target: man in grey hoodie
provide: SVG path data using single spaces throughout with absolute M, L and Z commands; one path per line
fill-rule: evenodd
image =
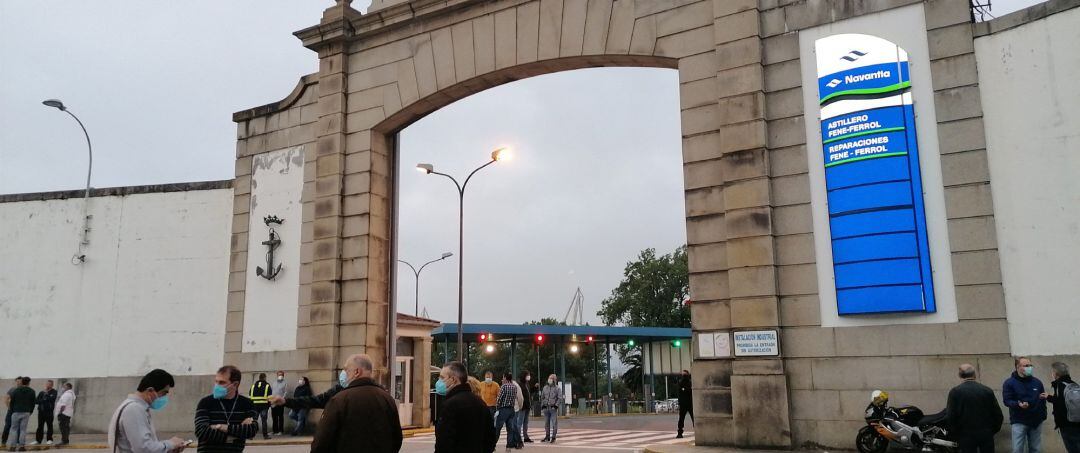
M 557 377 L 554 373 L 548 376 L 547 384 L 541 390 L 540 401 L 542 412 L 545 419 L 545 437 L 541 442 L 547 442 L 554 443 L 557 436 L 558 417 L 564 400 L 564 394 L 557 381 Z

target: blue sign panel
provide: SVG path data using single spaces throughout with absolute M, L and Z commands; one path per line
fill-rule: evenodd
M 904 312 L 935 312 L 936 308 L 923 202 L 917 142 L 906 51 L 873 35 L 833 35 L 816 42 L 823 153 L 838 313 L 844 315 Z

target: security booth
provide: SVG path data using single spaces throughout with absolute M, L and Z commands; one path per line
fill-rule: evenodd
M 391 391 L 398 404 L 399 416 L 402 426 L 431 427 L 429 413 L 431 409 L 427 396 L 430 390 L 429 370 L 431 365 L 431 340 L 429 333 L 432 328 L 438 326 L 439 322 L 430 319 L 398 313 L 396 331 L 396 350 L 394 380 Z
M 506 355 L 508 369 L 516 379 L 520 376 L 519 371 L 530 370 L 539 384 L 549 374 L 555 374 L 564 393 L 563 415 L 578 402 L 574 395 L 584 397 L 591 393 L 596 404 L 601 405 L 603 413 L 615 413 L 614 396 L 612 390 L 611 363 L 615 348 L 620 345 L 641 356 L 642 376 L 640 387 L 635 385 L 631 391 L 644 396 L 645 411 L 650 411 L 653 391 L 649 389 L 664 388 L 664 374 L 689 369 L 693 356 L 691 328 L 496 324 L 461 324 L 462 347 L 461 356 L 470 375 L 481 376 L 485 370 L 477 368 L 476 359 L 498 355 Z M 458 360 L 458 324 L 444 324 L 431 331 L 436 363 L 441 357 L 442 363 Z M 593 361 L 586 366 L 578 389 L 567 380 L 567 356 L 589 355 Z M 609 374 L 602 387 L 599 372 L 601 360 Z

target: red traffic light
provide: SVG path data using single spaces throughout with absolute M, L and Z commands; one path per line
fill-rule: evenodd
M 487 334 L 480 334 L 480 341 L 482 342 L 487 340 Z
M 542 343 L 544 340 L 544 336 L 539 334 L 537 335 L 536 336 L 536 342 L 538 343 Z
M 590 335 L 591 336 L 587 336 L 586 341 L 588 343 L 592 343 L 594 339 L 594 337 Z

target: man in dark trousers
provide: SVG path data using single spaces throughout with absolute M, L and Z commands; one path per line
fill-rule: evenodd
M 198 439 L 198 453 L 238 453 L 243 451 L 247 440 L 254 438 L 258 431 L 258 425 L 255 419 L 258 414 L 251 400 L 239 394 L 239 388 L 242 376 L 241 371 L 233 366 L 227 365 L 220 368 L 216 374 L 212 393 L 199 401 L 194 417 L 195 433 Z
M 439 379 L 435 386 L 436 393 L 445 397 L 439 408 L 435 434 L 435 453 L 492 453 L 495 449 L 497 438 L 493 417 L 486 404 L 480 397 L 473 393 L 467 382 L 468 374 L 464 366 L 459 362 L 450 362 L 442 368 Z
M 959 375 L 962 383 L 951 389 L 948 395 L 946 411 L 946 419 L 956 438 L 962 453 L 994 453 L 994 436 L 1001 428 L 1004 420 L 1003 414 L 993 391 L 988 387 L 976 381 L 976 369 L 970 364 L 962 364 L 959 368 Z
M 249 391 L 249 397 L 254 404 L 255 409 L 259 417 L 259 422 L 262 427 L 263 439 L 270 439 L 267 422 L 268 413 L 270 406 L 269 399 L 272 394 L 272 389 L 270 385 L 266 380 L 266 373 L 260 373 L 259 378 L 251 387 Z
M 373 363 L 369 355 L 357 354 L 347 359 L 339 376 L 339 382 L 344 387 L 326 406 L 316 429 L 316 434 L 311 446 L 311 453 L 397 453 L 401 447 L 403 438 L 396 400 L 373 380 Z
M 693 411 L 692 388 L 691 377 L 688 370 L 682 370 L 682 375 L 679 384 L 678 401 L 680 413 L 678 423 L 678 429 L 677 438 L 683 438 L 685 416 L 689 414 L 691 420 L 695 425 Z
M 5 397 L 5 403 L 7 407 L 2 435 L 2 439 L 0 439 L 0 444 L 7 445 L 11 426 L 12 411 L 11 408 L 11 396 L 13 393 L 21 384 L 22 377 L 20 376 L 15 378 L 14 386 L 7 391 Z
M 1080 453 L 1080 421 L 1069 421 L 1069 412 L 1066 401 L 1066 391 L 1068 387 L 1070 393 L 1080 391 L 1075 382 L 1071 379 L 1068 366 L 1061 362 L 1056 362 L 1051 365 L 1051 373 L 1053 394 L 1043 396 L 1046 400 L 1053 404 L 1053 415 L 1056 429 L 1058 430 L 1064 445 L 1068 453 Z
M 41 444 L 44 438 L 47 440 L 47 445 L 53 445 L 53 432 L 54 410 L 58 395 L 52 380 L 47 380 L 44 389 L 37 396 L 36 401 L 38 416 L 37 415 L 38 423 L 36 433 L 35 444 Z
M 1047 417 L 1045 394 L 1045 389 L 1041 381 L 1034 376 L 1034 366 L 1027 357 L 1018 357 L 1015 361 L 1015 370 L 1012 374 L 1003 384 L 1002 398 L 1004 403 L 1009 409 L 1010 420 L 1013 448 L 1013 453 L 1039 453 L 1041 449 L 1041 426 Z

